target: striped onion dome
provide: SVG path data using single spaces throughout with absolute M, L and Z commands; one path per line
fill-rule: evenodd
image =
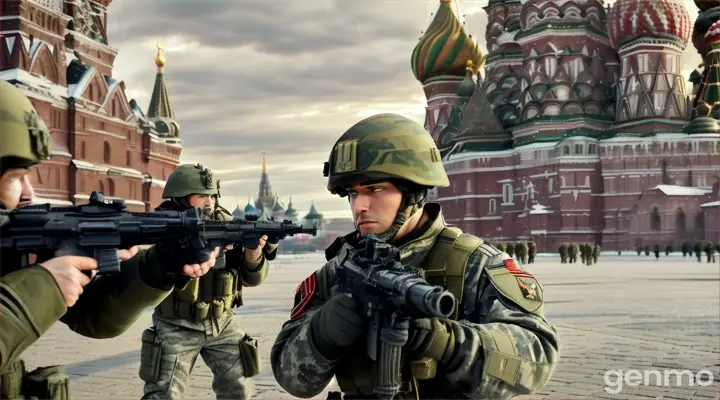
M 451 0 L 440 0 L 440 5 L 431 23 L 413 50 L 411 61 L 413 72 L 417 80 L 424 83 L 430 78 L 445 75 L 464 77 L 468 61 L 472 61 L 476 71 L 484 65 L 484 57 L 478 44 L 466 30 L 453 9 Z
M 684 49 L 689 40 L 692 31 L 690 17 L 683 0 L 617 0 L 612 7 L 608 17 L 608 31 L 612 43 L 616 48 L 639 38 L 664 38 L 676 41 Z

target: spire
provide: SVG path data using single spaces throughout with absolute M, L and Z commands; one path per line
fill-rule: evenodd
M 156 131 L 160 137 L 177 137 L 180 132 L 180 125 L 176 122 L 164 76 L 164 67 L 166 63 L 166 58 L 162 53 L 164 49 L 161 44 L 157 41 L 156 46 L 158 50 L 155 60 L 157 70 L 155 82 L 148 109 L 146 115 L 149 121 L 154 124 Z
M 264 208 L 272 209 L 274 206 L 275 200 L 269 178 L 268 170 L 266 161 L 266 157 L 265 153 L 262 153 L 262 170 L 259 185 L 259 191 L 258 196 L 255 203 L 258 209 L 266 209 Z
M 266 156 L 264 152 L 262 154 L 262 172 L 263 174 L 267 174 L 268 172 L 266 161 Z

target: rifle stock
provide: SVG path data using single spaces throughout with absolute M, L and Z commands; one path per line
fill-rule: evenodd
M 257 248 L 259 238 L 264 235 L 280 240 L 296 234 L 317 234 L 317 228 L 306 228 L 294 224 L 290 221 L 277 222 L 271 221 L 249 221 L 238 219 L 227 221 L 204 221 L 202 209 L 192 208 L 185 211 L 165 211 L 140 213 L 127 211 L 125 200 L 106 200 L 98 192 L 93 192 L 88 204 L 68 207 L 53 207 L 49 204 L 33 205 L 10 211 L 0 211 L 0 251 L 13 251 L 36 254 L 53 251 L 58 255 L 75 255 L 95 258 L 98 262 L 98 273 L 120 272 L 120 262 L 116 251 L 138 245 L 153 245 L 165 240 L 178 240 L 184 248 L 192 248 L 209 253 L 216 247 L 238 244 L 251 249 Z

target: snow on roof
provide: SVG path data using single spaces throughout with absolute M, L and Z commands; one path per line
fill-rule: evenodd
M 0 71 L 0 80 L 11 81 L 19 81 L 35 89 L 41 90 L 47 95 L 56 100 L 64 99 L 67 95 L 67 90 L 64 86 L 58 85 L 43 77 L 35 76 L 24 70 L 15 68 L 17 69 L 9 69 L 4 71 Z
M 108 172 L 108 170 L 113 170 L 120 171 L 124 176 L 144 177 L 144 174 L 138 170 L 129 168 L 115 166 L 111 165 L 95 164 L 80 160 L 74 159 L 72 161 L 77 168 L 82 169 L 91 170 L 101 172 Z
M 701 208 L 714 207 L 720 207 L 720 200 L 716 201 L 705 203 L 701 205 Z
M 549 207 L 538 204 L 534 204 L 531 208 L 531 210 L 527 213 L 530 214 L 552 214 L 552 212 L 549 208 Z
M 709 190 L 691 187 L 687 187 L 675 185 L 665 185 L 661 184 L 649 190 L 659 190 L 664 194 L 668 196 L 700 196 L 709 194 L 711 192 Z
M 80 81 L 76 84 L 72 84 L 68 85 L 67 90 L 69 98 L 80 98 L 89 84 L 92 78 L 95 74 L 96 70 L 93 66 L 88 65 Z

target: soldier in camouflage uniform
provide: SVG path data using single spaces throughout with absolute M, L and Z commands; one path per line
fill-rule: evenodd
M 380 114 L 360 121 L 343 134 L 333 148 L 325 168 L 330 193 L 348 197 L 357 230 L 336 240 L 326 251 L 327 263 L 298 286 L 290 318 L 283 326 L 271 351 L 271 364 L 275 378 L 284 389 L 294 396 L 308 398 L 321 393 L 335 375 L 342 393 L 331 392 L 328 398 L 363 399 L 374 398 L 373 385 L 375 363 L 367 355 L 365 339 L 369 323 L 357 301 L 341 292 L 338 273 L 362 236 L 372 233 L 398 247 L 404 264 L 422 269 L 429 284 L 444 286 L 456 296 L 459 308 L 451 319 L 427 318 L 411 320 L 403 358 L 403 383 L 395 399 L 433 398 L 437 399 L 480 398 L 502 399 L 536 391 L 547 383 L 557 362 L 559 346 L 557 332 L 543 316 L 543 289 L 532 275 L 520 269 L 509 255 L 483 243 L 481 239 L 445 225 L 440 204 L 425 202 L 428 188 L 449 185 L 436 144 L 423 127 L 397 114 Z
M 87 275 L 98 268 L 94 258 L 72 256 L 50 257 L 38 256 L 38 262 L 30 264 L 28 255 L 7 251 L 0 255 L 0 319 L 2 326 L 0 333 L 0 399 L 32 398 L 51 399 L 68 399 L 68 377 L 61 366 L 44 367 L 28 372 L 20 358 L 21 353 L 35 342 L 58 320 L 80 335 L 98 339 L 115 337 L 126 331 L 149 307 L 154 307 L 172 291 L 175 280 L 181 273 L 195 278 L 205 273 L 213 266 L 218 252 L 213 252 L 208 262 L 197 264 L 191 260 L 192 254 L 186 254 L 180 262 L 176 256 L 185 254 L 178 243 L 165 243 L 139 252 L 137 248 L 118 251 L 122 270 L 117 274 L 95 276 L 93 280 Z M 35 194 L 28 175 L 37 164 L 50 156 L 50 133 L 30 101 L 21 91 L 5 81 L 0 81 L 0 209 L 9 210 L 30 204 Z
M 218 258 L 218 265 L 202 278 L 193 280 L 185 287 L 177 290 L 156 308 L 153 315 L 153 327 L 143 332 L 142 339 L 140 376 L 145 382 L 143 399 L 183 398 L 188 378 L 199 354 L 213 373 L 213 390 L 218 398 L 233 399 L 250 399 L 253 387 L 251 377 L 258 373 L 260 366 L 256 341 L 249 337 L 238 325 L 234 317 L 233 307 L 242 306 L 242 288 L 260 285 L 265 279 L 269 270 L 267 258 L 274 258 L 278 245 L 267 243 L 268 237 L 262 236 L 257 249 L 249 249 L 238 246 L 228 250 Z M 169 177 L 163 193 L 165 201 L 156 209 L 182 211 L 192 206 L 205 208 L 207 218 L 217 220 L 232 220 L 231 214 L 217 203 L 219 196 L 219 182 L 213 178 L 213 172 L 199 165 L 186 164 L 176 168 Z

